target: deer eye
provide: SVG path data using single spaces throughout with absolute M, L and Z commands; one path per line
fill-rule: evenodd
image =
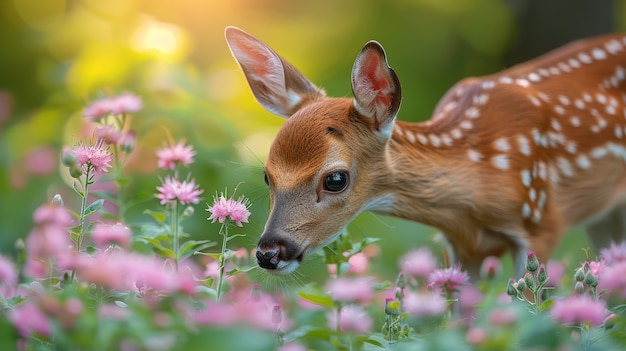
M 341 171 L 334 171 L 326 175 L 324 182 L 324 190 L 331 192 L 336 193 L 343 191 L 348 186 L 349 179 L 347 171 Z
M 268 176 L 266 172 L 264 172 L 264 182 L 267 183 L 265 184 L 269 186 L 269 180 Z

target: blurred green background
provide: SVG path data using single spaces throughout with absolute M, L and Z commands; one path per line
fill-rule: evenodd
M 615 31 L 626 31 L 626 1 L 568 0 L 543 1 L 459 0 L 329 0 L 301 1 L 257 0 L 3 0 L 0 4 L 0 184 L 0 253 L 13 255 L 15 240 L 27 235 L 32 225 L 32 210 L 60 192 L 69 206 L 75 206 L 78 200 L 71 192 L 64 167 L 59 167 L 59 151 L 63 145 L 70 145 L 90 134 L 82 129 L 82 108 L 96 97 L 130 91 L 142 97 L 145 108 L 132 117 L 132 128 L 138 132 L 138 145 L 125 171 L 134 178 L 129 190 L 133 199 L 145 199 L 131 209 L 130 224 L 149 220 L 141 211 L 159 207 L 153 195 L 159 183 L 155 152 L 171 135 L 175 141 L 185 137 L 198 153 L 190 172 L 205 191 L 204 197 L 210 201 L 217 190 L 232 189 L 241 181 L 239 192 L 253 200 L 251 223 L 242 230 L 248 236 L 237 244 L 253 248 L 267 218 L 267 190 L 263 182 L 262 167 L 270 143 L 283 120 L 265 111 L 256 103 L 222 37 L 225 26 L 236 25 L 265 41 L 332 96 L 350 96 L 349 76 L 354 57 L 367 40 L 376 39 L 386 47 L 390 62 L 401 79 L 404 99 L 399 119 L 416 121 L 428 119 L 439 98 L 457 81 L 465 77 L 492 73 L 533 57 L 574 39 Z M 383 216 L 363 214 L 348 228 L 353 235 L 382 237 L 380 244 L 384 257 L 377 260 L 380 269 L 395 269 L 396 258 L 412 246 L 432 244 L 432 228 Z M 186 230 L 196 238 L 217 238 L 218 226 L 206 223 L 205 205 L 197 206 L 194 218 L 187 223 Z M 578 231 L 559 251 L 575 260 L 581 259 L 580 247 L 587 245 Z M 321 260 L 311 259 L 303 268 L 310 271 L 320 268 Z

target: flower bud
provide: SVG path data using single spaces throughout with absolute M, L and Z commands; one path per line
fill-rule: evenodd
M 385 308 L 385 314 L 387 315 L 396 316 L 400 315 L 400 304 L 398 300 L 397 300 L 389 298 L 386 299 Z
M 74 178 L 80 178 L 83 174 L 83 170 L 75 164 L 74 165 L 70 165 L 69 168 L 70 175 Z
M 526 290 L 527 286 L 523 278 L 521 279 L 519 279 L 517 283 L 517 290 L 519 293 L 523 293 Z
M 489 256 L 483 260 L 480 270 L 480 277 L 483 279 L 490 280 L 496 277 L 500 273 L 502 269 L 502 265 L 500 259 L 494 256 Z
M 403 300 L 405 295 L 404 294 L 404 289 L 397 287 L 395 293 L 395 298 L 401 301 L 402 300 Z
M 279 305 L 275 305 L 273 306 L 272 315 L 272 322 L 276 324 L 277 324 L 281 323 L 282 319 L 282 313 L 281 306 Z
M 63 206 L 64 204 L 64 202 L 60 194 L 55 194 L 52 199 L 51 202 L 52 205 L 55 206 Z
M 546 268 L 544 264 L 540 264 L 540 265 L 538 273 L 537 278 L 540 284 L 541 284 L 545 283 L 548 279 L 548 276 Z
M 590 272 L 588 272 L 585 276 L 583 283 L 587 286 L 594 287 L 594 288 L 597 287 L 598 282 L 597 277 Z
M 516 283 L 513 278 L 510 278 L 507 285 L 506 291 L 507 295 L 513 297 L 517 296 L 517 290 Z
M 524 282 L 525 282 L 527 287 L 532 291 L 534 291 L 536 287 L 534 278 L 531 273 L 529 273 L 527 272 L 524 276 Z
M 401 289 L 405 288 L 406 284 L 406 279 L 405 281 L 404 273 L 400 272 L 396 280 L 396 286 Z
M 577 282 L 582 282 L 584 280 L 585 276 L 585 272 L 583 271 L 584 270 L 579 268 L 579 269 L 576 270 L 574 277 Z
M 132 152 L 134 149 L 136 141 L 136 133 L 133 131 L 128 131 L 130 132 L 126 133 L 120 145 L 121 150 L 128 153 Z
M 69 148 L 66 146 L 64 146 L 62 151 L 61 160 L 63 164 L 64 165 L 70 167 L 76 164 L 76 156 L 73 150 Z
M 526 269 L 527 271 L 532 273 L 536 271 L 539 267 L 539 262 L 536 255 L 533 251 L 529 251 L 527 255 L 527 260 Z
M 585 287 L 583 282 L 581 281 L 577 281 L 574 289 L 576 293 L 580 295 L 584 294 L 585 290 Z
M 612 313 L 607 316 L 604 321 L 603 324 L 604 329 L 607 330 L 611 329 L 615 326 L 616 322 L 616 318 L 617 318 L 616 314 Z

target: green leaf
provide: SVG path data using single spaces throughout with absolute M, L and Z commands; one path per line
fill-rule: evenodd
M 122 308 L 126 308 L 129 306 L 124 302 L 119 300 L 115 300 L 114 302 L 118 307 Z
M 89 245 L 85 248 L 85 252 L 89 254 L 93 254 L 93 253 L 97 252 L 98 249 L 94 246 L 93 245 Z
M 235 238 L 240 237 L 244 237 L 247 235 L 243 234 L 236 234 L 232 235 L 229 235 L 226 240 L 227 240 L 227 242 Z
M 389 281 L 385 281 L 378 283 L 373 286 L 373 290 L 376 291 L 385 291 L 389 289 L 392 285 L 393 284 Z
M 159 211 L 146 210 L 142 213 L 149 215 L 150 216 L 160 224 L 163 224 L 166 220 L 167 218 L 167 214 L 164 213 Z
M 222 253 L 210 253 L 200 252 L 196 251 L 195 253 L 194 251 L 194 255 L 200 255 L 207 256 L 213 258 L 218 261 L 220 260 L 221 254 Z
M 119 186 L 125 186 L 129 184 L 130 184 L 131 180 L 130 178 L 124 177 L 118 177 L 120 178 L 116 178 L 115 181 Z
M 78 185 L 77 182 L 74 182 L 73 184 L 73 188 L 74 190 L 81 198 L 84 197 L 84 192 L 82 190 L 78 189 Z
M 550 299 L 548 299 L 540 304 L 538 308 L 539 308 L 539 311 L 544 311 L 550 308 L 554 302 L 554 300 Z
M 315 304 L 331 308 L 334 307 L 332 299 L 330 295 L 322 291 L 318 288 L 314 288 L 314 287 L 310 285 L 306 288 L 306 292 L 304 289 L 299 292 L 298 296 L 306 300 Z
M 103 205 L 105 200 L 103 199 L 98 199 L 86 207 L 84 211 L 84 217 L 86 217 L 98 211 L 102 208 Z
M 179 256 L 184 256 L 187 252 L 192 250 L 199 251 L 217 245 L 217 243 L 216 242 L 212 242 L 209 240 L 202 240 L 198 241 L 194 240 L 189 240 L 184 243 L 183 243 L 179 249 Z
M 250 266 L 241 268 L 236 268 L 228 272 L 227 273 L 228 276 L 233 276 L 241 273 L 245 273 L 257 268 L 259 267 L 255 265 L 254 266 Z

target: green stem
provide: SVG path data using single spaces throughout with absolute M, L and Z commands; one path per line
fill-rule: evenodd
M 172 207 L 171 225 L 171 229 L 173 236 L 173 245 L 174 257 L 176 272 L 178 272 L 179 264 L 179 234 L 178 221 L 179 223 L 178 214 L 178 201 L 174 201 Z
M 226 221 L 220 230 L 223 236 L 223 240 L 222 245 L 220 257 L 220 263 L 218 276 L 217 291 L 216 290 L 217 296 L 217 301 L 219 301 L 221 297 L 222 293 L 223 278 L 224 274 L 225 266 L 226 253 L 228 237 L 228 225 Z
M 81 206 L 79 222 L 79 227 L 80 229 L 76 239 L 76 251 L 80 254 L 83 239 L 85 231 L 85 210 L 87 206 L 88 190 L 90 183 L 89 176 L 90 178 L 90 172 L 92 168 L 91 164 L 87 163 L 84 181 L 85 182 L 81 184 L 82 188 L 82 195 Z M 75 270 L 72 270 L 71 275 L 71 281 L 73 281 L 75 277 Z
M 340 304 L 336 309 L 336 323 L 335 328 L 337 333 L 340 333 L 341 331 L 341 317 L 342 307 Z
M 90 178 L 90 172 L 92 168 L 91 164 L 88 163 L 85 175 L 83 187 L 83 191 L 81 204 L 80 217 L 80 222 L 79 224 L 80 230 L 79 234 L 77 238 L 77 252 L 81 252 L 82 241 L 84 236 L 85 230 L 84 226 L 85 222 L 85 210 L 87 206 L 88 194 L 88 190 L 90 183 L 89 176 Z
M 114 145 L 114 153 L 113 151 L 115 166 L 115 174 L 116 182 L 119 188 L 118 193 L 117 199 L 118 209 L 119 214 L 118 215 L 119 220 L 123 223 L 125 222 L 125 200 L 124 202 L 126 182 L 122 180 L 123 176 L 123 173 L 119 154 L 120 152 L 118 145 Z

